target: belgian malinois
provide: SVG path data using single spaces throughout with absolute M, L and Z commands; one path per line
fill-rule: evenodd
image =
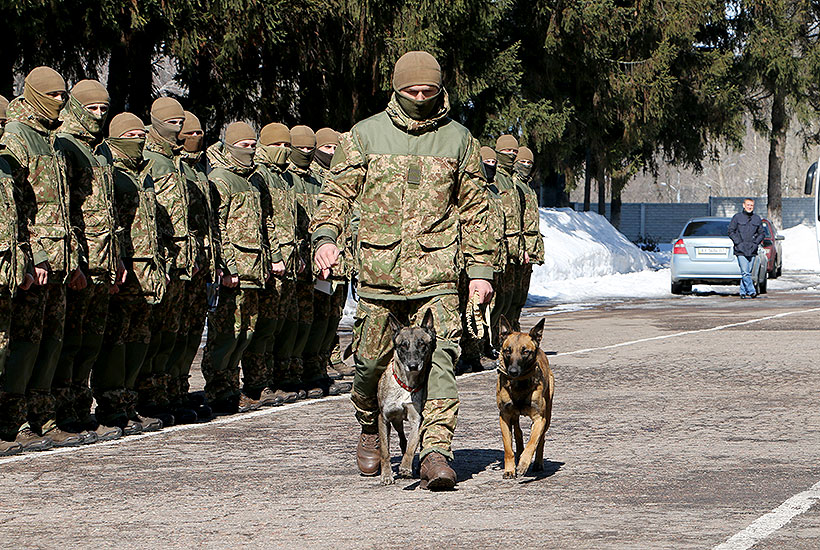
M 532 463 L 534 471 L 543 471 L 543 452 L 545 436 L 550 423 L 554 389 L 554 379 L 547 357 L 540 347 L 545 319 L 541 320 L 529 333 L 515 332 L 505 317 L 501 316 L 500 321 L 499 339 L 501 346 L 498 371 L 497 398 L 504 451 L 504 479 L 514 478 L 525 474 Z M 530 438 L 525 448 L 519 421 L 521 414 L 533 419 Z M 513 429 L 519 461 L 517 469 L 512 446 Z
M 377 393 L 380 412 L 378 422 L 381 457 L 381 483 L 386 486 L 395 482 L 390 461 L 389 441 L 391 424 L 398 434 L 403 457 L 399 467 L 399 477 L 411 478 L 413 460 L 419 444 L 419 432 L 422 419 L 421 415 L 426 400 L 428 375 L 432 364 L 432 356 L 436 346 L 436 337 L 432 312 L 429 308 L 424 316 L 420 327 L 406 327 L 391 314 L 389 318 L 389 325 L 393 332 L 394 351 L 392 360 L 380 378 Z M 409 439 L 405 437 L 403 423 L 406 419 L 410 425 Z

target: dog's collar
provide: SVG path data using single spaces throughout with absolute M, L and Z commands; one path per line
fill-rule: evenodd
M 402 388 L 411 393 L 415 393 L 421 390 L 423 386 L 419 386 L 415 388 L 410 387 L 400 380 L 396 374 L 395 367 L 392 371 L 394 379 Z

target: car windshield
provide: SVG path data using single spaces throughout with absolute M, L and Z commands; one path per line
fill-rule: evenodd
M 684 236 L 701 237 L 724 237 L 728 236 L 729 220 L 701 220 L 699 221 L 693 221 L 688 224 L 684 231 Z
M 769 228 L 768 223 L 764 222 L 763 225 L 764 230 L 764 234 L 765 238 L 770 239 L 771 239 L 771 233 Z

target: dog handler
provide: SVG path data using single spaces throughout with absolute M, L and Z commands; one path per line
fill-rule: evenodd
M 388 313 L 392 313 L 402 322 L 418 323 L 428 308 L 433 310 L 437 337 L 421 429 L 421 488 L 450 489 L 456 484 L 456 473 L 448 466 L 459 403 L 454 371 L 461 331 L 457 290 L 462 257 L 468 274 L 470 295 L 477 291 L 483 304 L 492 299 L 493 257 L 494 242 L 488 229 L 488 204 L 482 181 L 480 146 L 465 127 L 449 118 L 449 98 L 442 85 L 441 68 L 433 56 L 421 50 L 404 54 L 394 66 L 393 93 L 386 110 L 359 123 L 340 139 L 312 226 L 315 260 L 323 278 L 327 278 L 339 259 L 338 240 L 355 199 L 360 209 L 359 242 L 359 303 L 354 326 L 355 379 L 351 397 L 362 432 L 357 449 L 357 463 L 363 475 L 376 475 L 379 470 L 378 408 L 376 395 L 378 379 L 392 358 L 392 332 L 388 326 Z

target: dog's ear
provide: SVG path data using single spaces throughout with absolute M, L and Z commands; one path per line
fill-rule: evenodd
M 507 320 L 504 315 L 501 314 L 499 322 L 499 345 L 503 344 L 506 339 L 513 331 L 512 327 Z
M 422 321 L 420 326 L 425 329 L 430 331 L 431 333 L 435 335 L 434 319 L 432 309 L 428 308 L 425 313 Z
M 394 338 L 402 328 L 404 328 L 403 324 L 395 317 L 393 313 L 388 313 L 388 324 L 393 333 Z
M 531 339 L 535 342 L 537 347 L 540 347 L 540 343 L 542 338 L 544 325 L 546 319 L 542 318 L 537 325 L 536 325 L 529 331 L 529 335 Z

